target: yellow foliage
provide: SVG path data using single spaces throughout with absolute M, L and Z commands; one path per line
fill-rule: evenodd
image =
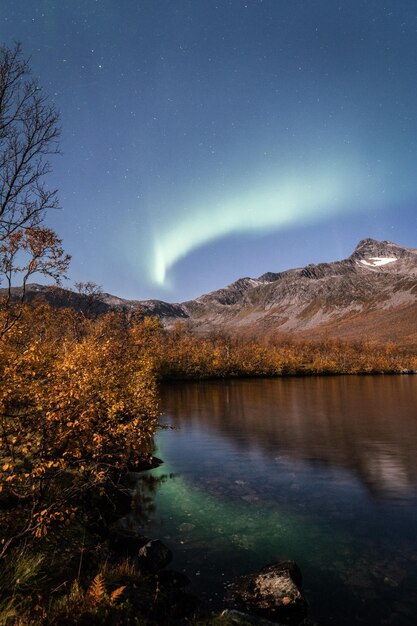
M 66 474 L 78 474 L 77 487 L 83 490 L 91 484 L 103 482 L 116 470 L 121 471 L 131 463 L 136 463 L 151 453 L 158 416 L 157 389 L 153 361 L 137 340 L 138 329 L 134 330 L 124 314 L 108 314 L 93 322 L 72 311 L 53 309 L 46 305 L 35 308 L 26 307 L 20 319 L 0 343 L 0 377 L 4 384 L 0 385 L 0 484 L 22 502 L 31 502 L 27 509 L 31 516 L 29 526 L 37 537 L 44 537 L 51 521 L 67 523 L 71 516 L 66 514 L 65 502 L 74 495 L 74 478 L 66 491 L 62 490 L 50 500 L 56 481 Z
M 152 344 L 152 352 L 161 378 L 202 378 L 240 376 L 276 376 L 292 374 L 339 374 L 400 372 L 409 369 L 417 369 L 417 358 L 415 354 L 404 353 L 391 343 L 386 345 L 370 342 L 351 342 L 339 340 L 305 341 L 295 341 L 279 339 L 265 342 L 260 339 L 245 339 L 238 336 L 212 335 L 208 337 L 195 335 L 184 325 L 177 325 L 172 331 L 158 330 L 155 341 L 156 329 Z

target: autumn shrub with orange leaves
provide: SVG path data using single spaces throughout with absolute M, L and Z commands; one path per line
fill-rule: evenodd
M 130 322 L 124 313 L 107 314 L 95 321 L 85 319 L 82 315 L 67 309 L 58 310 L 42 305 L 35 308 L 25 307 L 19 320 L 4 337 L 0 345 L 0 377 L 3 382 L 0 392 L 0 506 L 13 510 L 13 525 L 2 538 L 0 554 L 5 553 L 11 545 L 30 535 L 44 537 L 53 522 L 69 524 L 77 517 L 77 499 L 80 493 L 113 479 L 148 456 L 151 452 L 158 415 L 157 391 L 153 361 L 136 339 Z
M 164 379 L 198 379 L 232 377 L 334 374 L 366 374 L 399 373 L 409 370 L 417 370 L 417 355 L 413 351 L 405 352 L 392 343 L 386 344 L 369 341 L 348 341 L 337 339 L 325 339 L 317 341 L 301 341 L 280 338 L 264 340 L 260 338 L 246 338 L 238 335 L 230 336 L 220 333 L 207 336 L 199 336 L 184 324 L 179 324 L 173 329 L 167 332 L 160 328 L 158 339 L 155 343 L 153 353 L 160 377 Z

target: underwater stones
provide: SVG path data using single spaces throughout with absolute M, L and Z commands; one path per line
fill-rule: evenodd
M 241 499 L 249 503 L 256 502 L 260 499 L 259 498 L 256 494 L 246 494 L 248 495 L 241 496 Z
M 398 588 L 407 576 L 407 571 L 400 561 L 390 560 L 384 560 L 374 565 L 371 571 L 372 575 L 379 581 L 382 581 L 386 585 L 392 588 Z
M 407 570 L 404 564 L 401 560 L 384 559 L 372 563 L 370 559 L 361 558 L 346 568 L 341 567 L 339 574 L 340 578 L 350 589 L 357 597 L 364 598 L 368 601 L 375 601 L 383 593 L 400 588 L 407 576 Z
M 229 597 L 237 607 L 276 622 L 282 622 L 293 626 L 300 624 L 307 614 L 307 603 L 301 592 L 301 586 L 302 578 L 300 570 L 294 561 L 280 561 L 263 568 L 257 573 L 242 577 L 232 586 Z
M 231 535 L 231 541 L 236 545 L 245 550 L 249 550 L 254 549 L 255 545 L 255 541 L 254 538 L 249 535 L 241 534 L 235 534 Z
M 157 539 L 148 542 L 139 549 L 137 560 L 138 562 L 139 568 L 147 571 L 151 573 L 157 573 L 171 562 L 173 557 L 171 550 L 161 541 Z

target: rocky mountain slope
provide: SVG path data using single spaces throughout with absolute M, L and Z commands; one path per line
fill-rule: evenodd
M 417 342 L 417 250 L 402 247 L 392 242 L 365 239 L 359 243 L 352 255 L 345 260 L 314 265 L 278 273 L 267 273 L 256 279 L 243 278 L 225 288 L 183 304 L 182 308 L 196 326 L 204 329 L 211 327 L 265 335 L 283 334 L 301 337 L 334 336 L 350 338 L 362 338 Z
M 146 314 L 158 316 L 167 327 L 178 321 L 186 321 L 196 332 L 203 333 L 218 331 L 261 336 L 286 336 L 306 339 L 330 337 L 395 341 L 403 345 L 417 345 L 417 250 L 403 247 L 391 242 L 366 239 L 359 243 L 351 256 L 344 260 L 308 266 L 277 273 L 269 272 L 257 278 L 242 278 L 224 288 L 180 304 L 171 304 L 155 300 L 145 301 L 128 301 L 103 293 L 95 306 L 98 312 L 112 309 L 141 307 Z M 41 293 L 53 305 L 83 307 L 83 297 L 70 291 L 33 285 L 28 292 L 29 300 Z

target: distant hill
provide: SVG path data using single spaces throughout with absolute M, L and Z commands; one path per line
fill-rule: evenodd
M 325 337 L 394 341 L 405 346 L 417 346 L 417 250 L 403 247 L 393 242 L 364 239 L 359 243 L 351 256 L 344 260 L 310 265 L 277 273 L 268 272 L 257 278 L 242 278 L 221 289 L 180 304 L 171 304 L 156 300 L 140 301 L 125 300 L 103 293 L 95 304 L 97 312 L 115 309 L 141 307 L 145 314 L 158 316 L 167 327 L 178 321 L 185 321 L 198 333 L 217 331 L 255 336 L 284 336 L 305 339 L 319 339 Z M 27 297 L 29 301 L 41 295 L 54 306 L 70 306 L 81 308 L 85 305 L 82 296 L 71 291 L 30 284 Z

